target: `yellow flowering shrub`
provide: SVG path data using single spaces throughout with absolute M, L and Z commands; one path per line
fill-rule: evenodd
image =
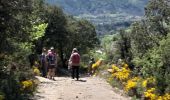
M 40 72 L 38 68 L 34 67 L 36 68 L 33 68 L 33 71 L 35 75 L 40 76 Z
M 150 88 L 152 89 L 149 89 L 145 92 L 144 93 L 145 98 L 147 98 L 149 100 L 157 100 L 158 96 L 153 92 L 155 92 L 155 88 Z
M 25 80 L 27 81 L 23 81 L 21 82 L 22 86 L 22 90 L 32 90 L 33 86 L 33 82 L 30 80 Z
M 102 61 L 100 58 L 97 62 L 92 65 L 92 69 L 95 69 L 101 65 Z
M 147 84 L 147 80 L 144 80 L 142 83 L 142 87 L 146 88 Z
M 129 68 L 128 64 L 124 63 L 122 65 L 123 68 Z
M 33 66 L 32 66 L 34 74 L 35 75 L 40 76 L 40 73 L 41 75 L 39 68 L 38 70 L 39 66 L 39 63 L 36 61 L 35 61 Z
M 141 79 L 139 77 L 135 77 L 127 81 L 127 83 L 125 85 L 125 91 L 127 92 L 132 89 L 135 88 L 136 88 L 138 80 Z
M 113 77 L 121 81 L 127 80 L 129 78 L 130 74 L 130 70 L 125 68 L 121 68 L 123 69 L 114 69 L 114 72 L 112 74 Z M 115 66 L 115 68 L 116 68 L 116 67 Z
M 166 94 L 162 96 L 158 96 L 157 100 L 170 100 L 170 93 L 166 93 Z
M 130 74 L 130 71 L 127 64 L 124 65 L 126 66 L 121 68 L 117 67 L 114 63 L 112 66 L 112 71 L 109 72 L 112 72 L 112 77 L 113 77 L 121 81 L 123 81 L 129 78 Z
M 163 97 L 163 100 L 170 100 L 170 93 L 166 93 Z
M 127 64 L 123 62 L 118 65 L 114 64 L 113 63 L 112 68 L 108 69 L 108 73 L 109 72 L 111 73 L 111 77 L 108 78 L 108 82 L 112 82 L 114 80 L 112 79 L 117 79 L 119 83 L 120 82 L 124 87 L 125 92 L 131 93 L 132 95 L 136 95 L 142 97 L 144 97 L 144 99 L 149 100 L 170 100 L 170 93 L 166 93 L 166 94 L 160 96 L 159 94 L 156 94 L 156 89 L 153 87 L 155 87 L 156 79 L 154 77 L 150 77 L 145 79 L 143 79 L 140 77 L 134 77 L 130 79 L 131 71 L 129 68 L 128 64 Z
M 112 66 L 112 71 L 113 73 L 119 71 L 120 70 L 114 63 Z
M 155 83 L 155 79 L 153 77 L 149 77 L 151 78 L 148 78 L 142 82 L 142 87 L 147 88 L 149 86 L 153 86 Z

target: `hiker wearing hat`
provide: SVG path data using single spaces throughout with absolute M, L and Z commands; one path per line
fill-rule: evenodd
M 54 50 L 54 46 L 53 48 L 52 46 L 48 52 L 47 56 L 48 66 L 48 78 L 55 80 L 54 78 L 55 76 L 55 71 L 57 64 L 57 59 L 56 54 Z
M 78 52 L 77 48 L 74 48 L 72 51 L 72 53 L 69 60 L 69 63 L 71 67 L 72 71 L 72 76 L 73 80 L 75 77 L 75 71 L 76 73 L 76 77 L 78 81 L 79 77 L 79 73 L 80 61 L 80 56 Z

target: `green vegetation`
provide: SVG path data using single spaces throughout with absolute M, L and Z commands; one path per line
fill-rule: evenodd
M 146 4 L 147 4 L 149 0 L 46 0 L 46 2 L 53 5 L 57 5 L 64 9 L 64 12 L 70 14 L 79 19 L 85 19 L 91 22 L 95 25 L 96 29 L 98 35 L 110 34 L 114 31 L 116 31 L 120 29 L 120 28 L 129 27 L 132 22 L 142 19 L 141 18 L 144 14 L 144 8 Z
M 169 71 L 170 62 L 169 64 L 170 58 L 169 60 L 170 54 L 167 52 L 170 52 L 170 45 L 169 41 L 170 31 L 169 23 L 170 11 L 168 0 L 150 0 L 150 1 L 145 9 L 145 17 L 142 21 L 134 22 L 128 29 L 120 30 L 118 34 L 118 35 L 113 36 L 113 40 L 107 37 L 104 37 L 104 40 L 102 44 L 108 44 L 107 45 L 103 45 L 104 50 L 107 54 L 107 59 L 111 59 L 109 60 L 111 61 L 107 60 L 110 64 L 110 61 L 118 66 L 119 67 L 113 67 L 111 72 L 112 74 L 112 78 L 110 79 L 112 82 L 112 79 L 118 79 L 118 82 L 122 82 L 122 85 L 126 87 L 125 89 L 131 89 L 133 90 L 128 90 L 128 94 L 136 95 L 137 98 L 143 98 L 151 100 L 158 100 L 156 99 L 164 100 L 168 100 L 169 98 L 170 88 L 169 83 L 170 85 L 170 69 Z M 140 85 L 142 80 L 150 80 L 150 78 L 154 78 L 153 84 L 149 84 L 148 86 L 144 88 Z M 130 69 L 124 69 L 123 65 L 121 66 L 120 66 L 116 64 L 119 63 L 118 59 L 123 59 L 123 61 L 129 65 L 128 68 Z M 126 70 L 130 70 L 130 76 L 127 76 L 128 79 L 122 81 L 120 78 L 123 72 L 125 77 L 125 74 Z M 111 44 L 115 44 L 113 47 L 108 45 L 110 45 Z M 114 71 L 114 70 L 119 70 L 115 72 Z M 108 52 L 112 52 L 111 53 L 107 53 Z M 110 43 L 107 42 L 110 41 Z M 110 47 L 109 49 L 107 48 Z M 133 77 L 138 77 L 136 78 Z
M 34 61 L 38 60 L 38 56 L 41 52 L 41 51 L 44 46 L 48 48 L 49 47 L 54 46 L 58 51 L 62 63 L 64 58 L 63 55 L 66 55 L 67 59 L 70 55 L 73 47 L 77 47 L 80 51 L 81 54 L 86 52 L 90 49 L 94 47 L 98 44 L 98 40 L 96 36 L 95 28 L 92 24 L 85 20 L 76 20 L 69 16 L 65 15 L 61 9 L 55 6 L 51 6 L 45 3 L 44 0 L 2 0 L 0 2 L 0 14 L 1 12 L 0 21 L 0 35 L 1 33 L 0 40 L 1 40 L 0 45 L 0 100 L 15 100 L 13 99 L 21 100 L 26 100 L 32 96 L 35 90 L 37 81 L 36 83 L 34 76 L 34 71 L 39 71 L 29 64 L 29 58 L 31 57 Z
M 67 15 L 63 13 L 62 9 L 55 6 L 46 4 L 43 0 L 1 0 L 0 3 L 0 41 L 0 99 L 5 100 L 25 100 L 31 97 L 36 87 L 36 83 L 33 71 L 39 73 L 38 69 L 33 68 L 29 64 L 29 59 L 30 55 L 34 55 L 34 60 L 38 60 L 38 54 L 40 54 L 43 47 L 48 47 L 54 46 L 59 54 L 60 61 L 59 66 L 65 66 L 64 60 L 70 56 L 71 52 L 74 47 L 78 48 L 82 57 L 82 65 L 86 66 L 90 57 L 94 57 L 97 61 L 93 66 L 95 69 L 100 68 L 96 71 L 105 75 L 107 67 L 112 69 L 108 71 L 113 75 L 109 78 L 109 82 L 115 86 L 121 85 L 120 88 L 124 88 L 127 94 L 135 97 L 133 98 L 140 98 L 152 100 L 168 100 L 170 95 L 169 93 L 170 89 L 170 24 L 170 13 L 169 0 L 150 0 L 150 1 L 145 9 L 145 18 L 140 21 L 134 22 L 129 28 L 120 30 L 120 31 L 113 35 L 106 35 L 101 38 L 101 44 L 99 47 L 99 41 L 94 26 L 89 22 L 85 20 L 79 20 Z M 129 1 L 117 0 L 115 4 L 119 5 L 120 2 L 124 3 L 128 6 L 130 4 L 135 4 L 143 1 L 137 0 Z M 103 67 L 99 67 L 103 63 Z

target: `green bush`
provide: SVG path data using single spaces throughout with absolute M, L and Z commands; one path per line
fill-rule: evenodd
M 170 58 L 170 53 L 169 55 L 170 49 L 170 37 L 168 34 L 167 38 L 160 41 L 160 46 L 154 47 L 152 49 L 148 50 L 148 51 L 141 59 L 137 58 L 136 57 L 133 61 L 135 64 L 136 65 L 141 67 L 141 71 L 139 72 L 141 72 L 143 77 L 147 77 L 154 76 L 156 80 L 156 85 L 159 93 L 162 94 L 163 94 L 163 93 L 168 91 L 170 87 L 169 83 L 170 77 L 169 72 L 170 74 L 170 67 L 169 69 L 170 63 L 169 64 Z

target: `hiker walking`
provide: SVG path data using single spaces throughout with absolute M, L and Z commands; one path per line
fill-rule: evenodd
M 57 66 L 57 57 L 53 47 L 52 46 L 48 52 L 47 56 L 48 66 L 48 78 L 54 80 L 56 79 L 54 79 L 55 75 L 55 71 Z
M 43 48 L 42 53 L 40 56 L 40 62 L 42 74 L 43 77 L 47 77 L 47 52 L 46 48 Z
M 89 62 L 88 73 L 89 76 L 93 75 L 92 74 L 92 66 L 95 62 L 94 58 L 91 58 Z
M 75 77 L 75 71 L 76 73 L 76 77 L 78 81 L 79 77 L 79 73 L 80 61 L 80 56 L 78 52 L 77 48 L 74 48 L 70 57 L 69 62 L 70 67 L 71 65 L 72 73 L 72 79 L 76 78 Z

